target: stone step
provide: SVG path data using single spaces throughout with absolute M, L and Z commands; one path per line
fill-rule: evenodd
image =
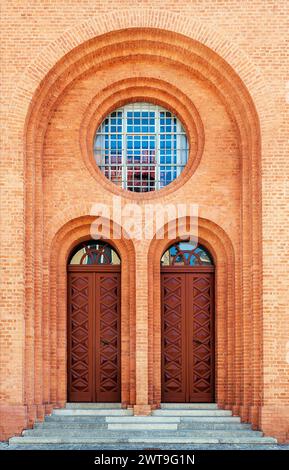
M 203 430 L 201 429 L 210 430 L 226 430 L 230 431 L 248 429 L 250 430 L 251 428 L 250 424 L 236 423 L 223 423 L 207 422 L 203 423 L 202 421 L 193 422 L 187 421 L 189 422 L 180 421 L 179 418 L 176 422 L 179 430 Z M 52 429 L 56 431 L 60 429 L 71 429 L 72 427 L 77 430 L 88 429 L 108 429 L 108 425 L 110 421 L 104 422 L 79 422 L 67 423 L 66 421 L 62 422 L 52 421 L 46 421 L 43 423 L 35 423 L 34 429 Z M 146 421 L 136 421 L 132 420 L 131 422 L 127 419 L 123 421 L 117 420 L 115 423 L 111 422 L 113 424 L 122 424 L 122 423 L 134 425 L 151 423 L 158 424 L 170 424 L 175 422 L 174 421 L 170 422 L 154 421 L 150 420 Z
M 53 414 L 45 417 L 45 422 L 62 423 L 67 423 L 71 425 L 73 424 L 71 423 L 100 423 L 105 422 L 106 418 L 106 415 L 85 415 L 81 416 L 67 415 L 68 416 L 62 415 L 57 415 Z
M 181 409 L 177 410 L 173 409 L 159 409 L 157 410 L 153 410 L 152 415 L 155 416 L 179 416 L 184 417 L 182 416 L 203 417 L 207 417 L 232 416 L 232 412 L 229 410 L 205 410 Z
M 52 414 L 55 416 L 66 416 L 64 417 L 71 416 L 129 416 L 133 415 L 133 410 L 131 409 L 55 409 Z
M 224 423 L 228 424 L 241 423 L 241 421 L 240 417 L 236 416 L 180 416 L 181 421 L 183 422 L 200 423 L 198 422 L 207 423 Z
M 94 409 L 92 410 L 99 409 L 122 409 L 122 404 L 120 403 L 66 403 L 66 409 Z
M 176 416 L 170 417 L 172 416 L 164 416 L 166 417 L 159 416 L 155 416 L 147 415 L 149 416 L 145 416 L 113 417 L 107 417 L 106 420 L 107 423 L 156 423 L 154 422 L 161 423 L 180 423 L 181 419 L 180 417 Z
M 202 430 L 204 429 L 209 430 L 225 430 L 234 432 L 234 430 L 252 430 L 250 424 L 244 423 L 218 423 L 212 422 L 214 423 L 193 422 L 184 422 L 182 420 L 178 427 L 179 430 L 185 429 L 192 430 L 197 430 L 195 429 Z
M 103 415 L 101 416 L 97 415 L 91 416 L 92 415 L 77 416 L 71 415 L 67 416 L 61 415 L 57 415 L 53 414 L 45 417 L 45 422 L 51 422 L 60 424 L 65 423 L 72 425 L 72 423 L 91 423 L 93 424 L 105 422 L 109 422 L 108 420 L 116 419 L 117 421 L 109 421 L 112 422 L 116 422 L 121 421 L 126 419 L 131 420 L 136 420 L 151 419 L 155 419 L 159 422 L 168 422 L 165 420 L 175 420 L 184 422 L 199 423 L 215 423 L 219 424 L 221 423 L 228 424 L 241 423 L 240 417 L 234 416 L 213 416 L 215 417 L 207 416 L 196 416 L 198 417 L 190 416 L 162 416 L 164 415 L 156 416 L 132 416 L 134 415 L 126 416 L 107 416 Z
M 227 424 L 231 425 L 241 424 L 243 426 L 245 425 L 240 423 L 240 418 L 238 417 L 227 416 L 223 417 L 198 417 L 174 416 L 153 415 L 149 416 L 140 416 L 118 417 L 107 417 L 106 420 L 107 423 L 121 423 L 128 422 L 126 423 L 151 422 L 161 422 L 166 423 L 171 422 L 191 424 L 197 425 L 200 424 Z M 247 426 L 250 428 L 249 423 Z
M 219 406 L 215 403 L 161 403 L 161 409 L 173 409 L 177 410 L 186 409 L 201 410 L 205 409 L 212 410 L 217 410 Z
M 140 444 L 154 445 L 157 444 L 220 444 L 218 443 L 227 444 L 276 444 L 277 442 L 275 438 L 261 437 L 241 437 L 235 438 L 229 437 L 221 438 L 197 437 L 199 438 L 185 437 L 168 437 L 166 438 L 162 437 L 158 438 L 154 437 L 149 438 L 141 437 L 143 438 L 132 437 L 128 438 L 118 437 L 118 439 L 101 437 L 95 438 L 85 438 L 81 436 L 76 437 L 64 436 L 60 438 L 59 437 L 27 436 L 22 437 L 11 437 L 8 444 L 12 446 L 14 445 L 53 444 L 96 444 L 109 444 L 116 445 L 121 443 Z
M 49 436 L 62 438 L 66 436 L 83 438 L 89 437 L 98 438 L 101 434 L 101 437 L 114 437 L 116 440 L 120 437 L 146 437 L 146 438 L 154 436 L 157 438 L 162 437 L 169 437 L 173 436 L 178 437 L 214 437 L 218 438 L 233 437 L 260 437 L 264 434 L 258 431 L 254 431 L 246 429 L 240 430 L 178 430 L 175 425 L 169 425 L 160 428 L 156 425 L 152 425 L 141 428 L 129 427 L 125 425 L 125 427 L 112 424 L 108 429 L 100 430 L 96 428 L 94 429 L 83 429 L 79 430 L 75 429 L 61 429 L 57 430 L 53 429 L 32 429 L 23 431 L 23 436 Z
M 35 423 L 33 429 L 36 430 L 54 430 L 55 433 L 59 430 L 68 430 L 72 429 L 80 431 L 83 429 L 102 430 L 107 430 L 108 426 L 106 422 L 99 422 L 97 423 L 93 422 L 89 423 L 85 422 L 79 423 L 78 422 L 68 423 L 65 421 L 58 422 L 54 421 L 46 421 L 42 423 Z

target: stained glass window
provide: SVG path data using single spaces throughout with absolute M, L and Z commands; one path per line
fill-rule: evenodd
M 161 261 L 161 266 L 199 266 L 214 265 L 211 257 L 207 250 L 202 246 L 198 244 L 197 245 L 187 241 L 182 241 L 174 244 L 163 254 Z
M 70 258 L 69 264 L 74 265 L 105 265 L 120 264 L 120 259 L 118 255 L 114 249 L 107 243 L 100 241 L 91 240 L 82 243 L 76 247 L 72 254 Z

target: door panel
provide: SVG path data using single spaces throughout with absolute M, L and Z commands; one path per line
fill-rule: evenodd
M 120 272 L 109 272 L 107 266 L 102 272 L 100 267 L 97 272 L 86 272 L 82 269 L 79 273 L 74 267 L 68 275 L 69 280 L 68 285 L 68 400 L 75 402 L 105 402 L 120 401 Z
M 98 380 L 96 387 L 99 402 L 115 402 L 120 401 L 120 386 L 119 382 L 120 374 L 120 324 L 119 285 L 120 278 L 118 273 L 104 273 L 102 274 L 97 274 L 96 281 L 96 285 L 99 289 L 97 297 L 97 309 L 98 307 L 97 318 L 99 319 L 96 337 L 100 338 L 96 364 L 96 376 Z
M 185 377 L 185 356 L 186 352 L 184 347 L 183 338 L 185 334 L 185 324 L 183 321 L 185 314 L 185 274 L 164 274 L 162 277 L 162 295 L 163 311 L 162 334 L 163 340 L 162 371 L 163 369 L 162 379 L 163 401 L 184 402 L 186 398 Z
M 68 315 L 69 319 L 68 324 L 68 380 L 69 400 L 74 401 L 91 401 L 93 398 L 93 376 L 92 372 L 93 362 L 92 358 L 93 330 L 92 317 L 93 319 L 93 274 L 89 273 L 70 273 L 69 278 Z
M 162 401 L 167 402 L 209 402 L 214 400 L 214 351 L 213 304 L 214 299 L 213 286 L 213 272 L 208 273 L 195 271 L 178 273 L 174 270 L 171 274 L 167 268 L 161 275 L 162 283 Z
M 188 331 L 188 357 L 189 363 L 188 386 L 189 402 L 209 402 L 213 400 L 214 390 L 214 345 L 213 322 L 213 274 L 199 273 L 187 274 L 188 319 L 189 326 Z

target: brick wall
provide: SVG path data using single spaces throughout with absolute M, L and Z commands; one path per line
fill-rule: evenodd
M 183 173 L 182 185 L 169 188 L 155 201 L 162 202 L 190 201 L 201 205 L 200 232 L 218 259 L 219 278 L 217 366 L 220 372 L 217 385 L 219 405 L 229 407 L 256 426 L 284 441 L 288 432 L 289 409 L 288 364 L 286 360 L 286 344 L 289 339 L 286 312 L 288 296 L 288 188 L 285 177 L 288 166 L 288 105 L 286 101 L 288 60 L 286 37 L 288 26 L 288 2 L 192 1 L 164 2 L 158 1 L 136 2 L 134 9 L 125 1 L 113 1 L 108 4 L 80 1 L 3 2 L 1 39 L 3 74 L 1 113 L 3 156 L 1 163 L 2 203 L 1 248 L 2 277 L 1 318 L 0 407 L 7 425 L 2 433 L 4 438 L 32 423 L 36 416 L 41 417 L 54 406 L 61 406 L 66 400 L 65 265 L 65 257 L 73 244 L 89 234 L 87 216 L 93 202 L 110 201 L 115 190 L 95 173 L 86 143 L 104 114 L 114 106 L 136 96 L 167 105 L 187 123 L 191 116 L 202 123 L 195 132 L 190 132 L 191 144 L 195 139 L 204 144 L 202 155 L 191 154 L 188 171 Z M 146 263 L 139 263 L 140 253 L 161 252 L 161 245 L 129 246 L 123 243 L 123 250 L 131 253 L 129 268 L 131 278 L 124 282 L 124 296 L 134 277 L 135 261 L 138 267 L 138 284 L 141 291 L 125 310 L 134 330 L 135 314 L 137 325 L 129 346 L 124 337 L 123 402 L 145 407 L 149 403 L 157 407 L 160 393 L 159 377 L 152 358 L 157 361 L 159 338 L 157 310 L 159 289 L 157 263 L 154 267 L 155 278 L 147 279 Z M 152 306 L 146 286 L 153 279 L 154 301 Z M 148 339 L 144 333 L 156 325 L 155 334 Z M 141 29 L 114 33 L 108 32 L 132 27 Z M 259 258 L 262 245 L 263 267 Z M 135 340 L 138 353 L 134 361 Z M 143 28 L 158 28 L 154 32 Z

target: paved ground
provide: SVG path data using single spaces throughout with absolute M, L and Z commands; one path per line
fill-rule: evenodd
M 218 445 L 203 445 L 199 446 L 193 445 L 188 445 L 184 446 L 180 445 L 165 445 L 147 448 L 147 446 L 132 446 L 126 445 L 108 446 L 104 447 L 100 445 L 91 446 L 85 445 L 35 445 L 31 446 L 21 445 L 8 446 L 8 443 L 0 443 L 0 450 L 71 450 L 99 450 L 97 451 L 106 450 L 153 450 L 285 450 L 289 451 L 289 445 Z

